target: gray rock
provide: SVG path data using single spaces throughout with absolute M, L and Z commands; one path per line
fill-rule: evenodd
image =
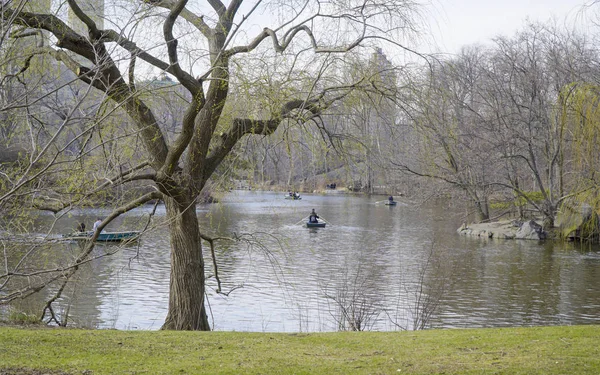
M 526 222 L 525 221 L 517 231 L 515 237 L 517 239 L 543 240 L 547 238 L 547 233 L 543 229 L 541 225 L 532 220 Z
M 522 239 L 539 240 L 548 238 L 547 233 L 543 231 L 542 227 L 533 220 L 522 223 L 512 220 L 506 220 L 497 222 L 473 224 L 464 224 L 456 231 L 461 235 L 484 238 L 503 239 Z

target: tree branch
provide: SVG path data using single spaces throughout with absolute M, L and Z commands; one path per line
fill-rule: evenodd
M 235 118 L 229 131 L 221 134 L 213 140 L 212 150 L 206 160 L 203 178 L 207 180 L 219 164 L 233 148 L 238 141 L 246 134 L 268 135 L 273 133 L 284 119 L 295 119 L 300 122 L 305 122 L 316 116 L 320 115 L 322 111 L 349 94 L 356 86 L 352 85 L 345 87 L 341 87 L 325 90 L 311 99 L 305 100 L 298 99 L 289 101 L 283 105 L 277 113 L 272 114 L 271 119 L 265 120 Z M 332 90 L 345 90 L 341 94 L 326 100 L 325 95 Z
M 67 49 L 87 59 L 93 63 L 96 58 L 96 53 L 90 43 L 82 36 L 78 34 L 66 24 L 56 16 L 49 14 L 40 14 L 22 11 L 16 11 L 6 7 L 0 15 L 3 20 L 9 20 L 14 18 L 14 24 L 32 28 L 46 30 L 55 35 L 57 39 L 57 46 L 63 48 Z
M 81 253 L 71 265 L 52 271 L 45 271 L 48 273 L 57 272 L 57 274 L 44 281 L 34 285 L 30 285 L 0 297 L 0 304 L 6 304 L 16 299 L 27 297 L 42 290 L 55 281 L 61 278 L 65 278 L 65 282 L 68 282 L 69 278 L 76 272 L 82 264 L 86 262 L 89 255 L 94 248 L 95 242 L 103 228 L 113 220 L 121 215 L 138 207 L 143 204 L 155 199 L 162 199 L 162 194 L 158 192 L 151 192 L 140 197 L 126 204 L 113 210 L 110 215 L 106 217 L 98 227 L 91 238 L 87 241 L 85 246 Z M 15 276 L 15 271 L 5 273 L 7 274 L 2 277 L 6 277 Z
M 75 0 L 67 0 L 68 3 L 76 17 L 80 19 L 88 28 L 91 39 L 95 41 L 101 37 L 101 34 L 98 29 L 96 24 L 88 15 L 84 13 Z
M 253 50 L 264 40 L 270 37 L 275 51 L 280 53 L 286 50 L 289 45 L 300 32 L 304 32 L 308 37 L 315 53 L 342 53 L 347 52 L 357 47 L 365 38 L 365 29 L 363 32 L 355 41 L 345 46 L 337 47 L 319 47 L 316 41 L 316 39 L 311 29 L 305 25 L 299 25 L 292 28 L 286 32 L 282 42 L 280 43 L 276 33 L 274 30 L 265 27 L 262 32 L 257 35 L 248 45 L 232 47 L 224 53 L 228 56 L 232 56 L 236 54 L 249 52 Z
M 178 41 L 173 34 L 173 29 L 175 22 L 185 7 L 188 0 L 179 0 L 172 8 L 163 25 L 163 32 L 167 48 L 167 51 L 170 63 L 168 71 L 174 75 L 180 83 L 181 83 L 194 95 L 195 95 L 202 90 L 202 86 L 196 80 L 192 79 L 192 76 L 182 70 L 179 64 L 177 51 Z
M 172 145 L 165 161 L 163 169 L 165 174 L 169 175 L 174 171 L 181 156 L 188 146 L 194 134 L 196 117 L 205 104 L 204 92 L 201 89 L 193 98 L 184 115 L 182 122 L 182 128 L 181 132 Z
M 181 17 L 183 18 L 199 30 L 204 36 L 208 38 L 211 34 L 211 29 L 204 21 L 202 16 L 198 16 L 188 10 L 185 7 L 181 12 Z M 176 6 L 176 0 L 143 0 L 145 3 L 159 7 L 169 10 Z
M 220 19 L 225 13 L 226 9 L 224 5 L 221 1 L 217 0 L 207 0 L 208 2 L 216 12 Z M 236 1 L 238 0 L 234 1 L 232 2 L 238 2 Z
M 48 30 L 58 38 L 57 46 L 67 49 L 87 59 L 96 65 L 97 73 L 99 78 L 88 82 L 96 88 L 109 94 L 115 102 L 124 104 L 128 114 L 133 118 L 140 131 L 146 147 L 151 158 L 153 166 L 157 169 L 164 164 L 168 151 L 164 137 L 151 110 L 138 98 L 134 96 L 130 88 L 124 80 L 118 68 L 112 60 L 103 44 L 99 44 L 94 47 L 84 38 L 75 32 L 54 15 L 40 14 L 21 12 L 15 14 L 13 10 L 9 9 L 1 14 L 3 20 L 15 15 L 15 23 L 25 26 Z M 84 81 L 93 73 L 79 66 L 75 70 Z M 73 70 L 73 66 L 69 67 Z

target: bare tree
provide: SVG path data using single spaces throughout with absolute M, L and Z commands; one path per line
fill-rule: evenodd
M 563 32 L 551 25 L 531 24 L 512 38 L 497 38 L 493 54 L 493 63 L 488 74 L 492 84 L 488 90 L 487 109 L 496 118 L 490 118 L 494 131 L 495 143 L 504 160 L 506 181 L 496 179 L 497 185 L 509 187 L 520 200 L 528 202 L 543 219 L 545 228 L 553 228 L 555 217 L 562 202 L 570 196 L 579 194 L 583 185 L 565 179 L 569 175 L 568 164 L 577 153 L 573 148 L 570 126 L 562 120 L 560 108 L 564 105 L 565 96 L 571 83 L 591 79 L 588 66 L 597 59 L 586 41 L 573 33 Z
M 457 56 L 434 65 L 415 78 L 411 95 L 405 101 L 409 104 L 406 109 L 418 141 L 413 158 L 396 159 L 392 162 L 403 171 L 422 177 L 436 179 L 462 190 L 475 205 L 479 221 L 490 220 L 490 200 L 518 207 L 519 217 L 523 219 L 525 205 L 532 209 L 535 215 L 543 218 L 545 228 L 553 228 L 555 217 L 562 203 L 570 197 L 589 191 L 590 186 L 568 167 L 579 157 L 573 140 L 580 137 L 572 133 L 578 126 L 565 118 L 563 110 L 576 90 L 577 83 L 593 82 L 594 78 L 590 68 L 597 63 L 597 55 L 585 37 L 561 29 L 553 25 L 528 24 L 523 30 L 510 37 L 497 37 L 491 47 L 465 49 Z
M 464 192 L 470 202 L 474 205 L 479 222 L 489 220 L 489 197 L 492 192 L 490 185 L 490 177 L 494 171 L 494 158 L 490 150 L 489 141 L 485 135 L 485 119 L 481 116 L 479 87 L 485 85 L 483 74 L 485 67 L 485 51 L 477 48 L 464 48 L 456 58 L 448 61 L 438 61 L 422 71 L 417 71 L 411 85 L 412 89 L 402 93 L 402 101 L 409 104 L 405 108 L 410 118 L 411 130 L 416 136 L 416 142 L 406 145 L 408 149 L 390 161 L 393 165 L 402 172 L 421 177 L 439 180 Z

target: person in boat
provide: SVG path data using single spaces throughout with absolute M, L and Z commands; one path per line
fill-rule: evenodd
M 319 217 L 315 211 L 315 210 L 313 207 L 311 214 L 309 216 L 309 223 L 317 223 Z
M 293 198 L 298 198 L 299 196 L 298 192 L 294 192 L 293 194 Z
M 394 200 L 393 196 L 390 195 L 388 198 L 389 203 L 392 203 Z
M 94 223 L 93 227 L 93 231 L 95 232 L 102 222 L 103 221 L 99 218 L 97 218 L 97 219 Z
M 77 232 L 85 232 L 86 228 L 85 224 L 84 222 L 80 222 L 77 226 L 76 228 Z

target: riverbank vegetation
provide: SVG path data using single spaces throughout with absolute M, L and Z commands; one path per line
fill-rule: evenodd
M 286 334 L 282 333 L 133 331 L 0 327 L 0 343 L 3 349 L 0 374 L 139 374 L 144 373 L 161 374 L 427 374 L 596 374 L 600 372 L 599 326 L 568 326 L 560 327 L 470 329 L 387 332 Z

